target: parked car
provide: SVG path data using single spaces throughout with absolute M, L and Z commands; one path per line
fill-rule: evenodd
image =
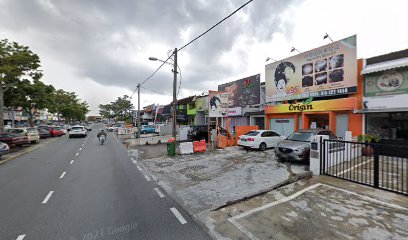
M 47 129 L 49 131 L 52 137 L 59 136 L 57 137 L 64 135 L 64 132 L 63 132 L 61 127 L 54 126 L 42 125 L 43 126 L 38 126 L 39 130 L 40 128 Z
M 4 155 L 8 153 L 9 153 L 10 147 L 9 148 L 8 144 L 1 142 L 0 143 L 0 157 L 1 159 L 2 155 Z
M 21 146 L 25 144 L 29 144 L 30 143 L 27 137 L 28 136 L 25 136 L 8 132 L 3 132 L 1 133 L 0 134 L 0 142 L 3 142 L 10 146 Z
M 92 131 L 92 129 L 91 125 L 84 125 L 85 129 L 88 131 Z
M 313 136 L 318 135 L 328 135 L 330 139 L 338 139 L 331 131 L 323 129 L 304 129 L 300 130 L 294 132 L 286 139 L 278 143 L 275 149 L 275 154 L 278 159 L 287 160 L 304 161 L 308 161 L 310 156 L 310 143 Z
M 78 137 L 86 137 L 87 135 L 87 131 L 84 126 L 74 126 L 71 129 L 70 133 L 69 131 L 69 138 Z
M 68 133 L 71 129 L 71 125 L 67 124 L 62 126 L 64 127 L 63 128 L 67 130 Z
M 48 130 L 43 128 L 40 128 L 38 129 L 40 138 L 41 139 L 47 138 L 52 136 Z
M 140 131 L 141 134 L 151 133 L 155 133 L 156 132 L 156 128 L 154 126 L 142 125 Z
M 40 137 L 37 128 L 31 127 L 27 127 L 29 128 L 12 128 L 6 129 L 6 132 L 8 132 L 24 136 L 27 136 L 29 142 L 32 143 L 38 143 L 40 139 Z
M 268 148 L 275 148 L 278 143 L 286 138 L 273 131 L 267 130 L 254 130 L 240 136 L 238 140 L 238 145 L 243 147 L 246 148 L 258 149 L 262 151 L 263 151 Z

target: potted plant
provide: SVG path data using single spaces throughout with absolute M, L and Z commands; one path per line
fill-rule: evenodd
M 380 141 L 381 139 L 380 137 L 376 135 L 365 134 L 363 135 L 359 135 L 357 138 L 358 142 L 369 143 L 376 143 Z M 373 147 L 369 144 L 365 144 L 365 145 L 362 149 L 362 155 L 365 156 L 372 156 L 374 152 L 374 151 Z

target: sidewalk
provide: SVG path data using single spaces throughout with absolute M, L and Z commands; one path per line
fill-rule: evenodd
M 242 202 L 236 203 L 212 212 L 206 222 L 207 228 L 212 229 L 212 235 L 218 238 L 243 239 L 363 239 L 408 239 L 408 197 L 331 177 L 321 176 L 302 180 L 284 187 L 280 188 Z

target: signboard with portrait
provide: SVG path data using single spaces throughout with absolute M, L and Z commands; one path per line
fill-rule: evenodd
M 244 107 L 250 105 L 260 104 L 260 74 L 252 76 L 224 84 L 218 86 L 218 91 L 220 91 L 228 93 L 228 107 Z
M 356 47 L 356 35 L 344 39 L 294 56 L 265 66 L 266 96 L 267 102 L 282 101 L 286 100 L 299 99 L 354 93 L 357 91 L 357 70 Z
M 372 96 L 384 96 L 389 95 L 404 94 L 408 93 L 408 68 L 402 68 L 400 69 L 394 69 L 378 73 L 373 74 L 365 75 L 365 96 L 371 97 Z
M 208 101 L 209 103 L 209 117 L 221 117 L 225 116 L 228 112 L 228 94 L 224 92 L 214 91 L 209 91 Z

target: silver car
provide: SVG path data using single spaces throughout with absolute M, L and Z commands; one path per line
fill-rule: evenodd
M 278 159 L 285 160 L 304 161 L 308 161 L 310 156 L 310 142 L 313 136 L 318 135 L 328 135 L 330 139 L 338 139 L 331 131 L 323 129 L 304 129 L 300 130 L 294 132 L 286 139 L 278 143 L 275 149 L 275 154 Z

